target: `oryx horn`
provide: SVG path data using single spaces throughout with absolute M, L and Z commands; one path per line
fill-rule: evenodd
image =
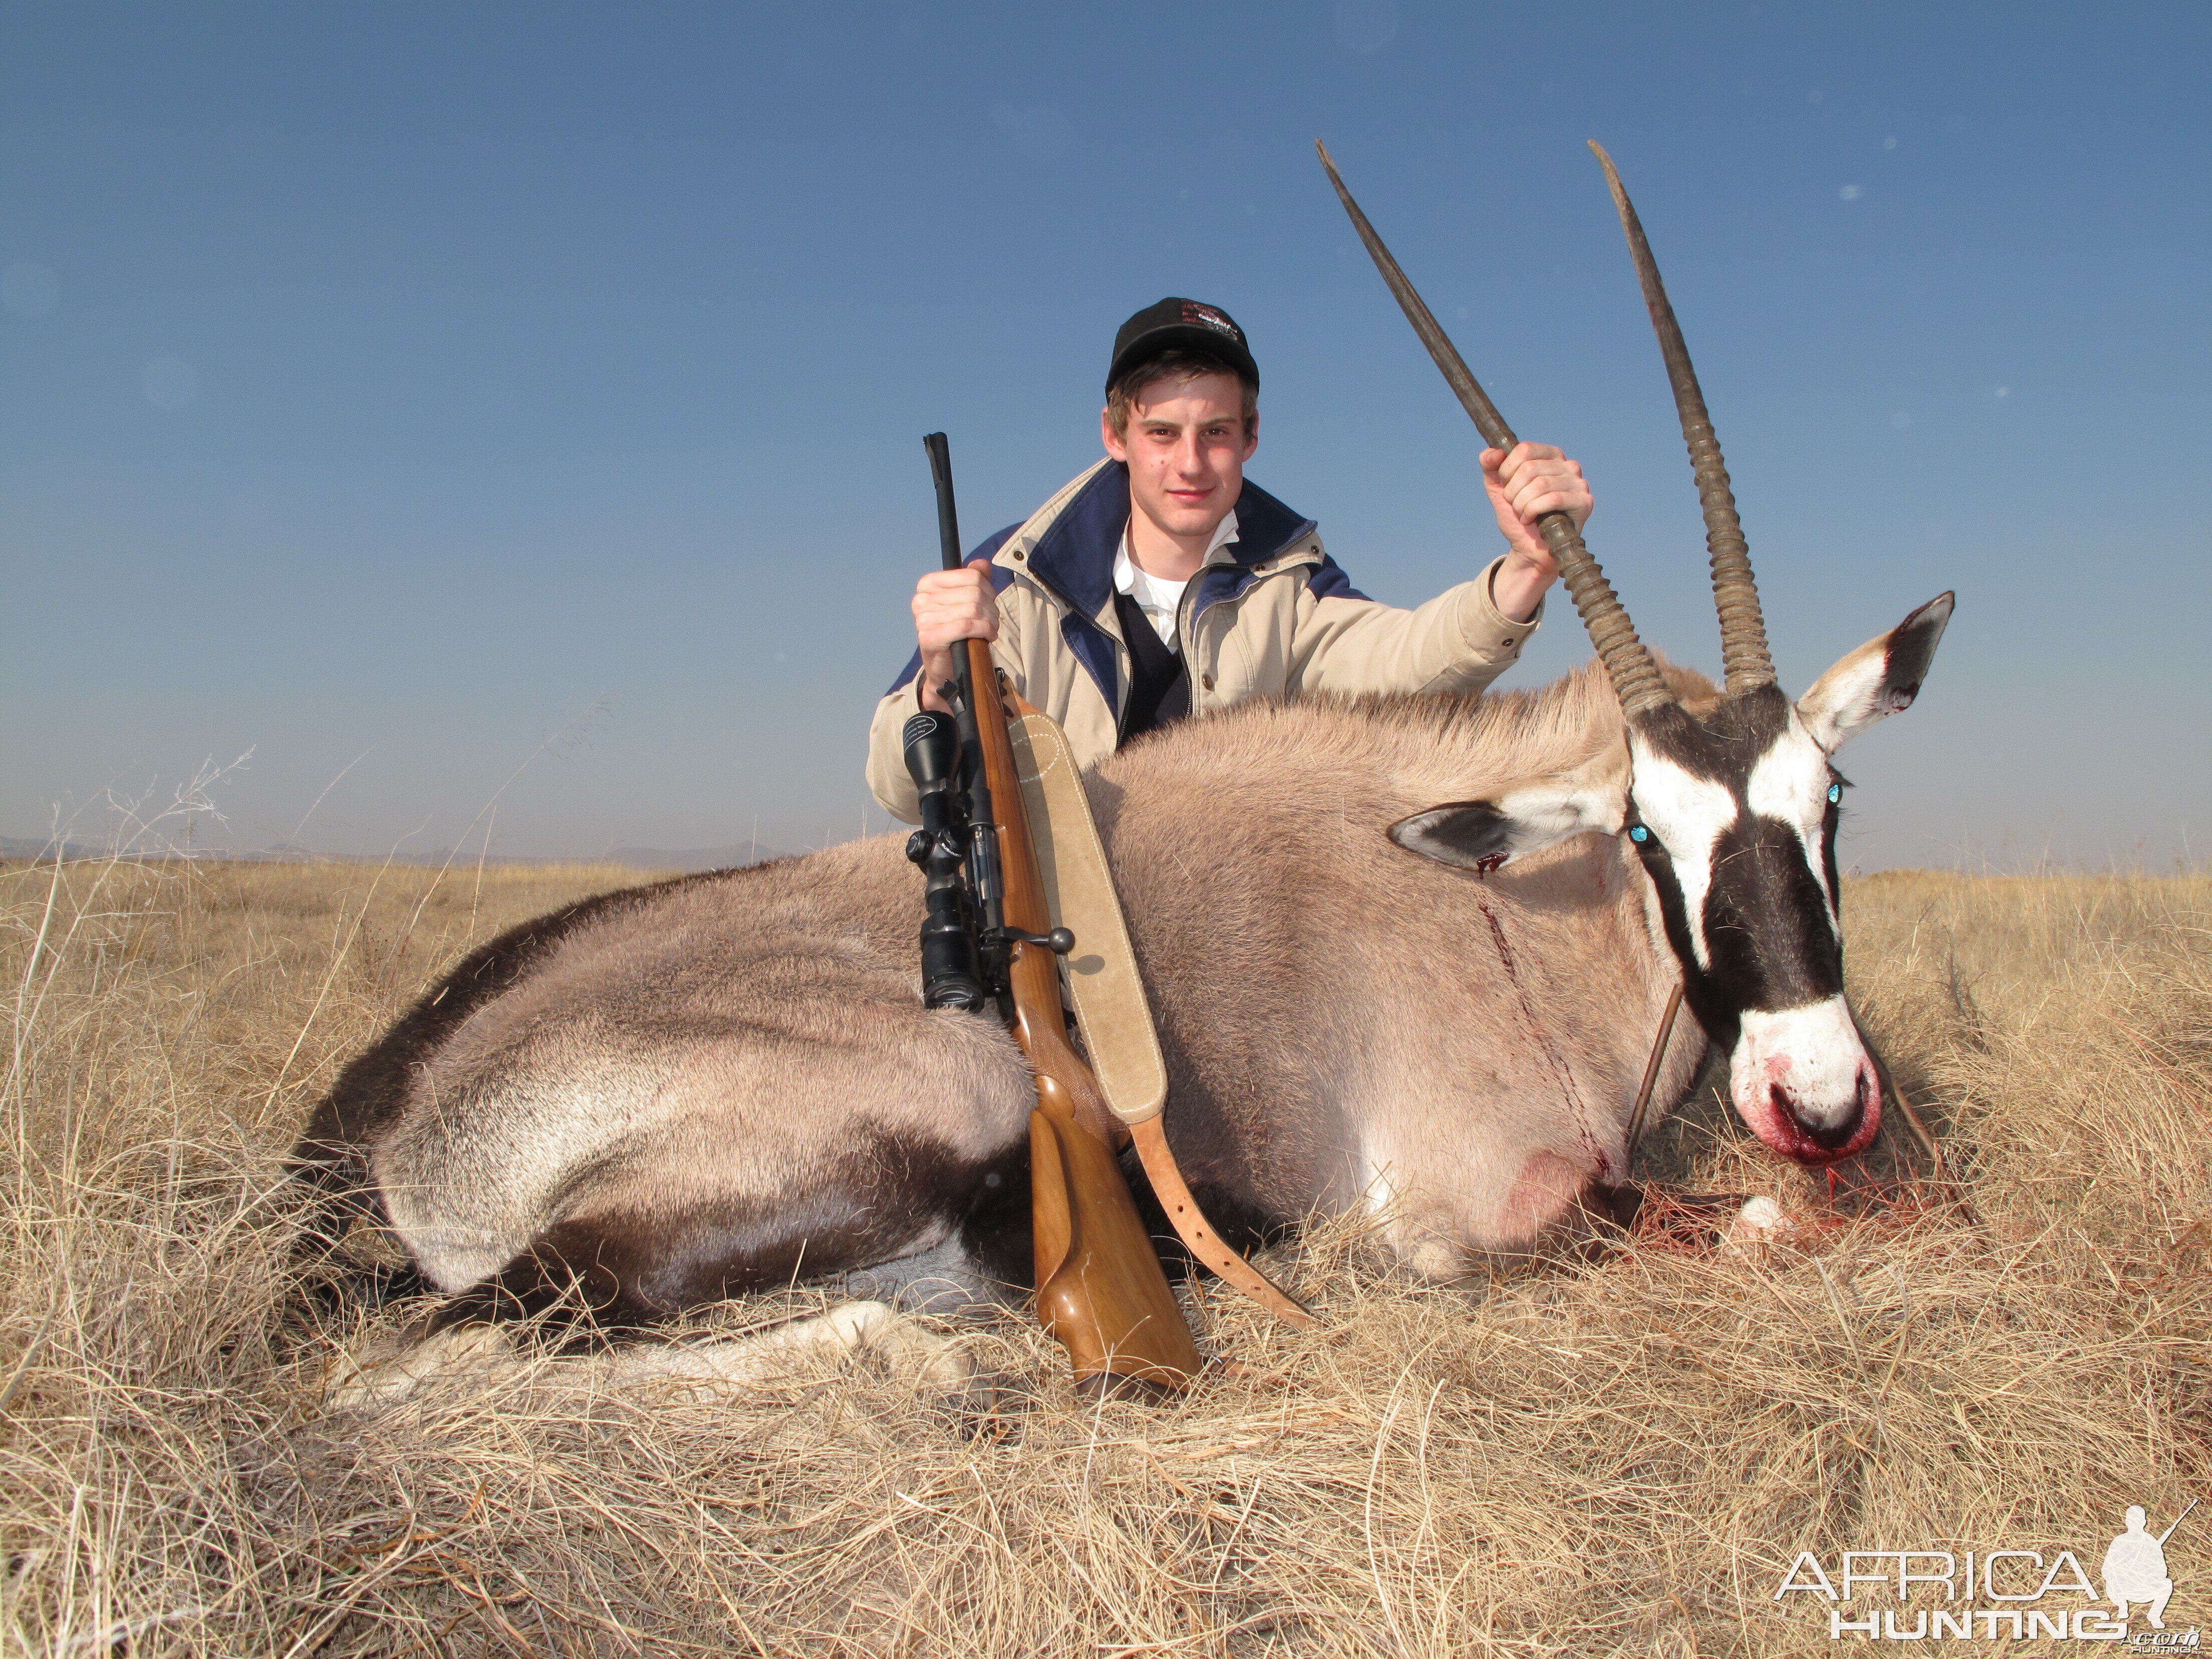
M 1682 334 L 1636 212 L 1605 149 L 1593 140 L 1589 143 L 1601 167 L 1623 227 L 1672 386 L 1706 526 L 1712 581 L 1721 630 L 1726 690 L 1731 696 L 1776 681 L 1753 570 L 1723 459 Z
M 1561 572 L 1565 585 L 1608 674 L 1625 713 L 1633 718 L 1674 701 L 1626 611 L 1567 514 L 1557 512 L 1544 515 L 1538 524 Z M 1359 237 L 1412 325 L 1489 446 L 1508 451 L 1518 441 L 1345 186 L 1324 144 L 1317 138 L 1316 149 Z

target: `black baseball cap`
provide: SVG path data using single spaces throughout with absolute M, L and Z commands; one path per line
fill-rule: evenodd
M 1255 389 L 1260 377 L 1243 330 L 1220 308 L 1186 298 L 1165 298 L 1131 316 L 1117 331 L 1107 381 L 1108 392 L 1131 369 L 1171 349 L 1199 350 L 1223 360 Z

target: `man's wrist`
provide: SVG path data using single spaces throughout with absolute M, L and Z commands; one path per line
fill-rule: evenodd
M 953 712 L 939 694 L 937 688 L 952 677 L 949 657 L 933 662 L 929 654 L 924 653 L 922 663 L 915 678 L 915 699 L 918 708 L 945 713 Z
M 1533 619 L 1554 576 L 1554 571 L 1532 559 L 1516 547 L 1492 566 L 1489 598 L 1501 617 L 1517 624 Z

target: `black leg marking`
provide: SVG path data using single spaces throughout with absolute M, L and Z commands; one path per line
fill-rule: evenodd
M 849 1154 L 830 1180 L 810 1194 L 786 1194 L 769 1209 L 737 1205 L 669 1215 L 624 1212 L 577 1218 L 549 1228 L 492 1278 L 454 1297 L 434 1316 L 434 1330 L 471 1322 L 534 1321 L 586 1345 L 653 1328 L 689 1310 L 802 1282 L 839 1277 L 901 1259 L 933 1234 L 959 1240 L 987 1275 L 1021 1285 L 1030 1277 L 1026 1139 L 984 1160 L 962 1158 L 940 1145 L 877 1135 Z

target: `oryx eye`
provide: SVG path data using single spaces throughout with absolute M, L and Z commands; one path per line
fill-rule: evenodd
M 1638 823 L 1630 827 L 1628 833 L 1632 841 L 1640 846 L 1648 843 L 1650 839 L 1650 833 L 1646 826 Z
M 1826 799 L 1831 805 L 1840 804 L 1843 793 L 1843 786 L 1839 783 L 1832 783 L 1826 793 Z

